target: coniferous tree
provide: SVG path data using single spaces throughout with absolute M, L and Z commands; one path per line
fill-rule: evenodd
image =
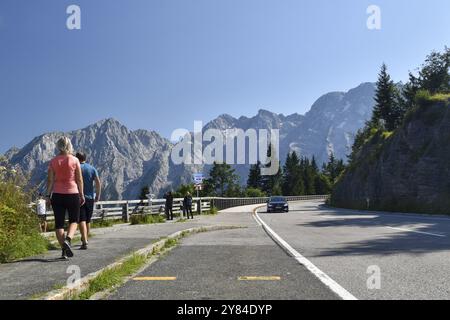
M 286 161 L 283 172 L 283 183 L 282 187 L 283 195 L 288 196 L 295 196 L 304 194 L 304 187 L 300 165 L 300 160 L 297 155 L 295 151 L 287 155 Z
M 397 112 L 394 111 L 396 103 L 396 88 L 393 81 L 388 73 L 386 64 L 383 64 L 378 78 L 376 91 L 374 99 L 376 103 L 374 107 L 373 113 L 371 121 L 371 125 L 375 127 L 381 127 L 386 129 L 390 131 L 394 130 L 397 122 L 396 115 L 397 117 Z
M 323 172 L 325 176 L 329 179 L 330 183 L 333 185 L 336 183 L 337 179 L 345 169 L 345 165 L 342 159 L 338 160 L 335 157 L 333 153 L 331 153 L 329 157 L 329 160 L 327 164 L 324 164 L 323 168 Z
M 314 170 L 312 165 L 309 159 L 305 157 L 302 161 L 303 165 L 302 164 L 303 173 L 304 189 L 304 193 L 307 195 L 313 195 L 316 193 L 315 188 L 315 178 L 317 174 Z
M 262 178 L 261 171 L 261 164 L 259 160 L 258 162 L 250 167 L 249 174 L 247 182 L 247 188 L 260 189 L 262 188 L 263 176 Z
M 278 161 L 278 172 L 274 175 L 262 176 L 261 183 L 261 188 L 264 193 L 268 195 L 282 195 L 282 189 L 281 187 L 283 178 L 282 174 L 282 170 L 280 162 L 274 154 L 272 157 L 272 145 L 269 145 L 267 153 L 267 159 L 270 159 L 270 162 L 265 165 L 266 169 L 270 167 L 274 161 Z
M 208 195 L 215 196 L 226 196 L 228 192 L 228 194 L 235 194 L 240 193 L 238 181 L 238 177 L 235 173 L 235 170 L 229 165 L 225 163 L 220 163 L 214 162 L 212 167 L 209 173 L 209 178 L 205 180 L 205 191 L 207 191 Z

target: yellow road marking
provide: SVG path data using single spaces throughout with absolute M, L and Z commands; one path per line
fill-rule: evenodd
M 242 276 L 237 279 L 240 281 L 277 281 L 281 280 L 281 277 L 277 276 Z
M 132 279 L 135 281 L 172 281 L 176 280 L 176 277 L 137 277 Z

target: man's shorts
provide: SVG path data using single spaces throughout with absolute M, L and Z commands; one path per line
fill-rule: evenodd
M 94 209 L 94 204 L 95 204 L 94 200 L 90 199 L 85 199 L 86 202 L 85 203 L 80 209 L 80 222 L 83 222 L 90 223 L 93 215 Z

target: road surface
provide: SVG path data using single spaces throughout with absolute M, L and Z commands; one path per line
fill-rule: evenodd
M 450 299 L 450 218 L 419 215 L 362 212 L 324 207 L 320 201 L 306 201 L 291 204 L 290 213 L 266 213 L 263 207 L 257 214 L 278 236 L 343 289 L 358 299 Z M 179 246 L 116 291 L 109 299 L 290 299 L 340 299 L 338 295 L 309 270 L 288 254 L 274 242 L 252 216 L 253 206 L 230 209 L 224 216 L 248 228 L 198 234 L 183 240 Z

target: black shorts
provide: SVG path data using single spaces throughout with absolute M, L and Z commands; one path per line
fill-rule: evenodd
M 94 209 L 94 204 L 95 204 L 94 200 L 90 199 L 86 199 L 85 202 L 85 203 L 80 209 L 80 222 L 83 222 L 90 223 L 93 215 Z
M 80 213 L 80 199 L 79 194 L 53 194 L 51 200 L 53 210 L 55 219 L 55 229 L 63 229 L 64 227 L 66 212 L 68 213 L 69 221 L 70 224 L 75 223 L 79 223 Z

